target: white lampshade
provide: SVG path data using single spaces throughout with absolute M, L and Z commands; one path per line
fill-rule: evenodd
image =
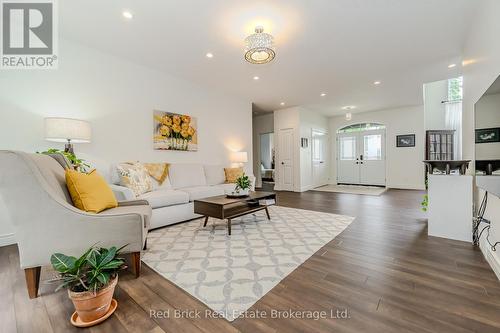
M 247 152 L 233 152 L 231 156 L 231 161 L 235 163 L 244 163 L 248 162 L 248 156 Z
M 45 136 L 46 140 L 50 141 L 59 142 L 66 142 L 69 140 L 73 143 L 89 143 L 91 139 L 91 128 L 89 123 L 85 121 L 81 120 L 66 118 L 58 118 L 52 117 L 50 118 L 45 118 Z

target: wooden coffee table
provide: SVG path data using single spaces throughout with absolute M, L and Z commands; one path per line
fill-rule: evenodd
M 217 218 L 222 220 L 227 219 L 228 234 L 231 235 L 231 220 L 238 217 L 262 210 L 266 211 L 267 218 L 270 220 L 270 215 L 266 205 L 260 205 L 258 200 L 273 199 L 276 203 L 276 194 L 272 192 L 254 191 L 247 196 L 240 198 L 229 198 L 225 195 L 210 197 L 194 201 L 194 212 L 197 214 L 204 215 L 205 217 L 204 227 L 206 227 L 209 217 Z

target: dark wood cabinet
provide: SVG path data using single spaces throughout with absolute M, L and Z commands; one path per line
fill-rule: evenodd
M 454 160 L 455 156 L 455 152 L 454 141 L 455 130 L 427 130 L 426 133 L 426 160 Z

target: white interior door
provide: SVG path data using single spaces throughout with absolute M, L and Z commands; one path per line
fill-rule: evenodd
M 355 132 L 338 134 L 337 157 L 338 164 L 337 183 L 368 185 L 374 185 L 385 186 L 385 130 L 369 130 L 367 131 Z
M 293 191 L 294 183 L 294 176 L 293 153 L 294 137 L 293 133 L 294 129 L 283 129 L 279 131 L 279 137 L 278 154 L 279 186 L 280 190 Z
M 326 133 L 322 131 L 314 130 L 312 132 L 312 169 L 313 185 L 316 187 L 326 185 L 328 182 L 328 174 L 327 151 L 327 143 L 328 137 Z
M 337 138 L 338 144 L 338 156 L 337 158 L 338 162 L 337 179 L 338 183 L 342 183 L 355 184 L 359 183 L 359 162 L 358 155 L 359 157 L 358 148 L 358 137 L 357 133 L 347 133 L 343 134 L 339 134 Z

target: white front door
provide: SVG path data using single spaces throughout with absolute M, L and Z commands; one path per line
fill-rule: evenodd
M 358 133 L 346 133 L 344 134 L 339 134 L 337 138 L 338 144 L 338 149 L 337 147 L 338 155 L 337 182 L 340 183 L 355 184 L 359 184 L 359 162 L 358 141 Z
M 368 130 L 366 131 L 339 134 L 337 139 L 338 143 L 338 170 L 337 183 L 369 185 L 385 185 L 385 130 Z
M 279 145 L 278 146 L 278 168 L 279 172 L 278 176 L 279 180 L 279 189 L 286 191 L 293 191 L 294 183 L 294 172 L 293 157 L 294 135 L 293 136 L 294 129 L 283 129 L 279 131 L 278 136 Z
M 328 174 L 327 151 L 327 143 L 328 137 L 326 133 L 322 131 L 317 130 L 313 130 L 312 133 L 312 171 L 313 183 L 314 187 L 322 186 L 328 184 Z
M 359 143 L 362 149 L 360 149 L 361 154 L 359 163 L 360 169 L 360 179 L 359 183 L 365 185 L 385 185 L 385 130 L 376 130 L 372 131 L 360 132 L 360 138 Z

